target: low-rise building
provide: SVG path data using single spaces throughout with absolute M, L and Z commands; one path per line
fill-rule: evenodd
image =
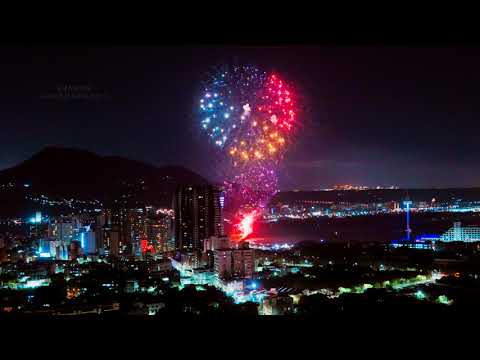
M 440 240 L 444 242 L 452 242 L 456 241 L 463 242 L 480 242 L 480 227 L 472 226 L 462 227 L 460 222 L 455 222 L 452 228 L 451 228 L 440 237 Z
M 235 248 L 225 249 L 218 249 L 214 251 L 214 271 L 219 279 L 237 278 L 244 279 L 251 279 L 254 273 L 255 267 L 254 249 L 250 249 L 247 242 L 240 244 Z
M 288 295 L 274 295 L 263 299 L 261 312 L 265 315 L 285 315 L 293 312 L 293 303 L 294 302 L 292 297 Z

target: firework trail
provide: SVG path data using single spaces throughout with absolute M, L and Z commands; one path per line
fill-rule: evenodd
M 217 72 L 207 80 L 199 101 L 200 127 L 211 143 L 228 159 L 229 175 L 224 179 L 228 199 L 233 212 L 238 238 L 243 239 L 253 231 L 253 223 L 278 189 L 277 168 L 292 141 L 292 135 L 296 127 L 296 97 L 292 87 L 277 74 L 268 74 L 253 66 L 237 66 Z

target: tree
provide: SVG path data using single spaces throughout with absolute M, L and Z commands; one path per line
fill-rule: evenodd
M 302 296 L 299 302 L 298 307 L 298 313 L 305 315 L 319 315 L 323 314 L 328 313 L 335 309 L 335 307 L 329 299 L 325 295 L 319 294 L 315 294 L 308 296 Z

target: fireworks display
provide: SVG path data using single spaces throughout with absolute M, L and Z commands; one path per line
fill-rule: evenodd
M 241 219 L 238 224 L 238 229 L 240 232 L 240 239 L 243 239 L 253 232 L 253 224 L 255 220 L 257 215 L 257 211 L 253 211 L 249 213 L 244 215 Z
M 234 204 L 237 221 L 237 229 L 240 234 L 243 239 L 251 233 L 255 219 L 278 189 L 276 170 L 291 142 L 292 132 L 295 128 L 297 111 L 294 90 L 277 74 L 268 74 L 253 66 L 237 66 L 216 73 L 207 82 L 199 102 L 201 127 L 215 147 L 222 151 L 225 156 L 229 157 L 232 170 L 230 174 L 225 180 L 226 188 L 230 203 Z

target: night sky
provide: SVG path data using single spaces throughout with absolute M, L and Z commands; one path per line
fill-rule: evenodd
M 478 123 L 480 116 L 480 49 L 471 48 L 374 47 L 318 46 L 242 47 L 234 46 L 123 47 L 113 46 L 100 48 L 76 47 L 55 48 L 37 47 L 30 48 L 4 47 L 0 52 L 0 125 L 0 170 L 12 166 L 24 160 L 48 145 L 82 148 L 106 155 L 118 155 L 159 165 L 175 164 L 185 166 L 209 178 L 215 177 L 212 150 L 199 132 L 195 111 L 202 80 L 213 67 L 224 64 L 254 64 L 266 70 L 275 70 L 294 83 L 302 97 L 303 107 L 300 118 L 303 124 L 281 170 L 280 180 L 282 189 L 315 189 L 342 183 L 366 185 L 397 185 L 403 187 L 479 186 L 480 133 Z M 90 98 L 62 100 L 53 96 L 58 93 L 57 87 L 90 87 Z

